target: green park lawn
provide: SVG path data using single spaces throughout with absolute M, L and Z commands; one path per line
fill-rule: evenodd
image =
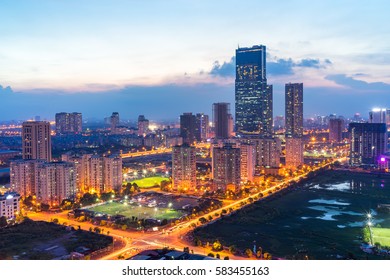
M 374 244 L 378 242 L 382 245 L 380 246 L 385 246 L 390 247 L 390 229 L 388 228 L 379 228 L 373 227 L 371 228 L 373 237 L 373 242 Z
M 141 208 L 137 205 L 130 205 L 132 204 L 125 205 L 121 203 L 117 202 L 110 202 L 103 205 L 96 206 L 88 209 L 95 212 L 104 213 L 110 215 L 116 215 L 116 214 L 125 216 L 130 218 L 133 216 L 139 218 L 139 219 L 150 218 L 162 220 L 165 219 L 169 220 L 181 217 L 182 213 L 178 212 L 178 211 L 166 208 L 153 208 L 142 206 Z
M 150 188 L 155 186 L 156 185 L 161 185 L 159 184 L 163 181 L 168 181 L 169 179 L 165 177 L 161 177 L 155 176 L 156 177 L 151 177 L 135 180 L 130 183 L 135 183 L 141 188 Z

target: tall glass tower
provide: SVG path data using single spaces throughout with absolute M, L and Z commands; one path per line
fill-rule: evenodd
M 257 45 L 250 48 L 238 48 L 236 51 L 236 69 L 235 92 L 235 104 L 236 126 L 236 131 L 240 134 L 258 134 L 262 136 L 268 136 L 272 135 L 272 85 L 267 85 L 266 72 L 266 47 L 262 45 Z

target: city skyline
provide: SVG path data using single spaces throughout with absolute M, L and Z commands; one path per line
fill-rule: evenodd
M 37 115 L 52 119 L 57 111 L 80 111 L 86 118 L 95 117 L 101 118 L 116 110 L 125 118 L 135 118 L 141 114 L 149 114 L 151 119 L 177 119 L 181 112 L 204 112 L 211 115 L 211 104 L 218 102 L 234 103 L 235 49 L 260 44 L 267 46 L 268 52 L 267 62 L 268 82 L 274 86 L 274 115 L 283 114 L 284 84 L 301 82 L 305 83 L 305 116 L 333 113 L 351 115 L 356 112 L 363 114 L 375 107 L 390 107 L 385 97 L 390 89 L 388 42 L 390 38 L 386 25 L 385 1 L 379 1 L 370 5 L 360 5 L 347 1 L 340 4 L 332 1 L 325 3 L 308 3 L 304 1 L 283 2 L 279 5 L 248 1 L 244 7 L 236 1 L 230 1 L 224 6 L 214 3 L 190 3 L 154 1 L 150 13 L 144 13 L 147 4 L 130 1 L 121 1 L 114 5 L 108 5 L 106 1 L 55 3 L 48 1 L 39 1 L 34 3 L 5 1 L 3 5 L 4 14 L 0 34 L 3 38 L 0 53 L 2 68 L 0 72 L 0 95 L 5 108 L 0 114 L 0 120 L 17 119 L 27 119 Z M 317 18 L 316 13 L 329 9 L 333 11 Z M 351 106 L 343 108 L 347 100 Z M 173 5 L 177 12 L 171 13 Z M 257 17 L 265 19 L 258 22 Z M 361 21 L 363 13 L 365 20 Z

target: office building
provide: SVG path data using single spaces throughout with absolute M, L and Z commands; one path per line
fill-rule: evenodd
M 350 137 L 350 165 L 373 164 L 377 164 L 379 157 L 387 152 L 387 131 L 385 123 L 350 123 L 348 129 Z
M 193 147 L 185 144 L 181 146 L 174 146 L 172 149 L 172 184 L 173 190 L 178 191 L 185 191 L 194 190 L 196 187 L 196 152 L 195 147 Z
M 66 134 L 77 134 L 82 133 L 82 115 L 83 114 L 74 112 L 75 113 L 70 113 L 60 112 L 62 113 L 58 113 L 55 115 L 56 129 L 56 133 L 57 135 Z
M 267 85 L 266 72 L 266 47 L 262 45 L 249 48 L 238 48 L 236 51 L 236 68 L 235 91 L 235 111 L 236 131 L 240 134 L 255 134 L 263 136 L 268 136 L 272 135 L 272 120 L 273 116 L 272 101 L 272 86 Z
M 213 119 L 215 138 L 218 139 L 227 139 L 230 137 L 229 132 L 229 123 L 230 107 L 230 103 L 214 103 L 213 106 Z
M 226 144 L 222 147 L 214 147 L 212 153 L 212 164 L 213 182 L 216 189 L 220 189 L 224 191 L 228 189 L 233 191 L 237 191 L 239 189 L 241 181 L 241 161 L 240 148 L 234 147 L 234 144 Z
M 141 136 L 145 136 L 149 131 L 149 120 L 144 117 L 146 116 L 142 115 L 139 115 L 138 120 L 138 135 Z
M 8 219 L 14 219 L 20 212 L 20 196 L 18 193 L 14 192 L 7 192 L 2 195 L 0 193 L 0 217 L 4 216 Z
M 180 135 L 183 139 L 183 143 L 191 145 L 195 142 L 196 138 L 195 136 L 196 132 L 196 116 L 191 113 L 184 113 L 184 114 L 180 116 Z
M 342 133 L 344 129 L 344 120 L 339 118 L 331 118 L 329 121 L 329 142 L 338 143 L 342 141 Z
M 51 131 L 49 122 L 41 121 L 30 121 L 22 123 L 22 147 L 23 159 L 41 159 L 50 162 L 52 158 L 51 147 Z

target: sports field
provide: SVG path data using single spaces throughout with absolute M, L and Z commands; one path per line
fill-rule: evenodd
M 183 214 L 175 210 L 170 209 L 166 208 L 153 208 L 142 206 L 141 208 L 137 205 L 130 205 L 132 204 L 125 205 L 121 203 L 117 202 L 110 202 L 112 203 L 107 203 L 103 205 L 96 206 L 88 209 L 92 211 L 110 215 L 122 215 L 130 218 L 133 216 L 142 219 L 150 218 L 160 220 L 166 219 L 169 220 L 177 218 L 180 218 Z
M 374 244 L 378 242 L 379 244 L 380 242 L 381 246 L 385 246 L 390 247 L 390 229 L 388 228 L 379 228 L 373 227 L 371 228 L 373 237 L 373 242 Z
M 159 184 L 163 181 L 168 181 L 169 179 L 165 177 L 164 177 L 154 176 L 156 177 L 151 177 L 135 180 L 130 183 L 135 183 L 141 188 L 150 188 L 155 186 L 156 185 L 161 185 Z

